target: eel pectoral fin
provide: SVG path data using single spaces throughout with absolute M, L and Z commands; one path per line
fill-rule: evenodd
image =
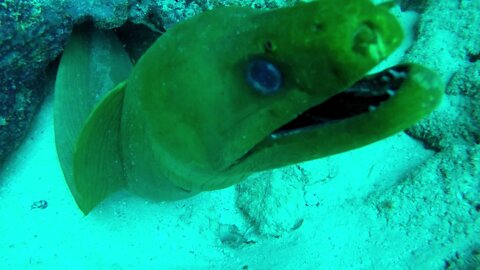
M 60 163 L 68 186 L 75 200 L 85 215 L 108 194 L 118 189 L 123 183 L 123 170 L 120 162 L 119 135 L 120 111 L 122 107 L 124 83 L 120 83 L 128 77 L 132 67 L 130 60 L 121 43 L 113 32 L 107 32 L 96 30 L 91 26 L 83 25 L 74 29 L 71 37 L 63 53 L 59 66 L 55 84 L 54 126 L 55 132 L 55 142 Z
M 125 178 L 121 153 L 120 121 L 121 117 L 123 102 L 125 83 L 124 81 L 108 94 L 94 110 L 88 119 L 79 137 L 74 151 L 73 164 L 73 181 L 78 194 L 76 198 L 77 204 L 84 214 L 88 214 L 94 207 L 110 194 L 125 186 Z

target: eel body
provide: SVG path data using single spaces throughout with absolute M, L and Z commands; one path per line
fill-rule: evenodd
M 171 28 L 154 43 L 133 67 L 128 61 L 128 57 L 112 34 L 99 34 L 107 48 L 100 52 L 92 49 L 92 38 L 86 31 L 76 31 L 66 48 L 60 64 L 56 86 L 55 125 L 57 149 L 68 185 L 80 209 L 86 214 L 111 193 L 122 188 L 144 197 L 156 200 L 175 200 L 189 197 L 203 191 L 221 189 L 237 183 L 252 173 L 339 153 L 371 143 L 408 128 L 433 110 L 443 95 L 443 84 L 433 71 L 416 64 L 403 64 L 389 68 L 377 74 L 365 75 L 397 48 L 403 39 L 402 29 L 385 4 L 375 6 L 367 0 L 323 0 L 267 11 L 238 7 L 225 7 L 202 13 Z

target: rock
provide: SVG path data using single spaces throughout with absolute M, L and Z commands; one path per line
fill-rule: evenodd
M 264 172 L 254 175 L 236 186 L 237 194 L 236 204 L 242 211 L 248 220 L 255 228 L 259 235 L 269 237 L 281 237 L 285 234 L 299 228 L 303 222 L 305 210 L 304 185 L 305 181 L 304 176 L 296 167 L 291 166 L 285 168 L 277 169 L 272 171 Z
M 480 19 L 477 15 L 480 11 L 480 1 L 463 1 L 459 3 L 451 1 L 445 1 L 440 4 L 430 5 L 420 19 L 418 27 L 418 39 L 405 56 L 403 61 L 421 63 L 434 68 L 441 74 L 447 85 L 446 94 L 442 103 L 430 116 L 420 122 L 408 131 L 409 134 L 424 141 L 427 146 L 438 151 L 453 147 L 459 144 L 474 146 L 480 142 L 480 107 L 478 86 L 480 86 L 480 38 L 477 28 L 473 26 L 480 24 Z M 452 20 L 438 20 L 438 18 L 447 12 Z
M 68 37 L 68 30 L 72 25 L 71 19 L 62 15 L 54 9 L 44 6 L 37 1 L 19 1 L 7 0 L 0 4 L 0 118 L 0 164 L 10 152 L 17 147 L 24 136 L 33 116 L 46 93 L 45 89 L 46 77 L 45 68 L 61 51 L 63 45 Z

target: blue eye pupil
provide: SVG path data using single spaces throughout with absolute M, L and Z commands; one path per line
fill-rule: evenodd
M 253 60 L 248 64 L 246 73 L 246 77 L 248 84 L 258 92 L 262 94 L 272 94 L 278 92 L 282 85 L 283 81 L 282 75 L 280 71 L 277 66 L 270 62 L 265 60 Z

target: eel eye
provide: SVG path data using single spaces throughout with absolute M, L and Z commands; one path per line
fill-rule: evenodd
M 283 83 L 283 77 L 278 67 L 274 64 L 269 61 L 265 60 L 260 60 L 256 59 L 258 60 L 253 60 L 248 63 L 246 71 L 246 79 L 249 85 L 255 90 L 261 94 L 266 95 L 273 94 L 277 93 L 280 89 Z

